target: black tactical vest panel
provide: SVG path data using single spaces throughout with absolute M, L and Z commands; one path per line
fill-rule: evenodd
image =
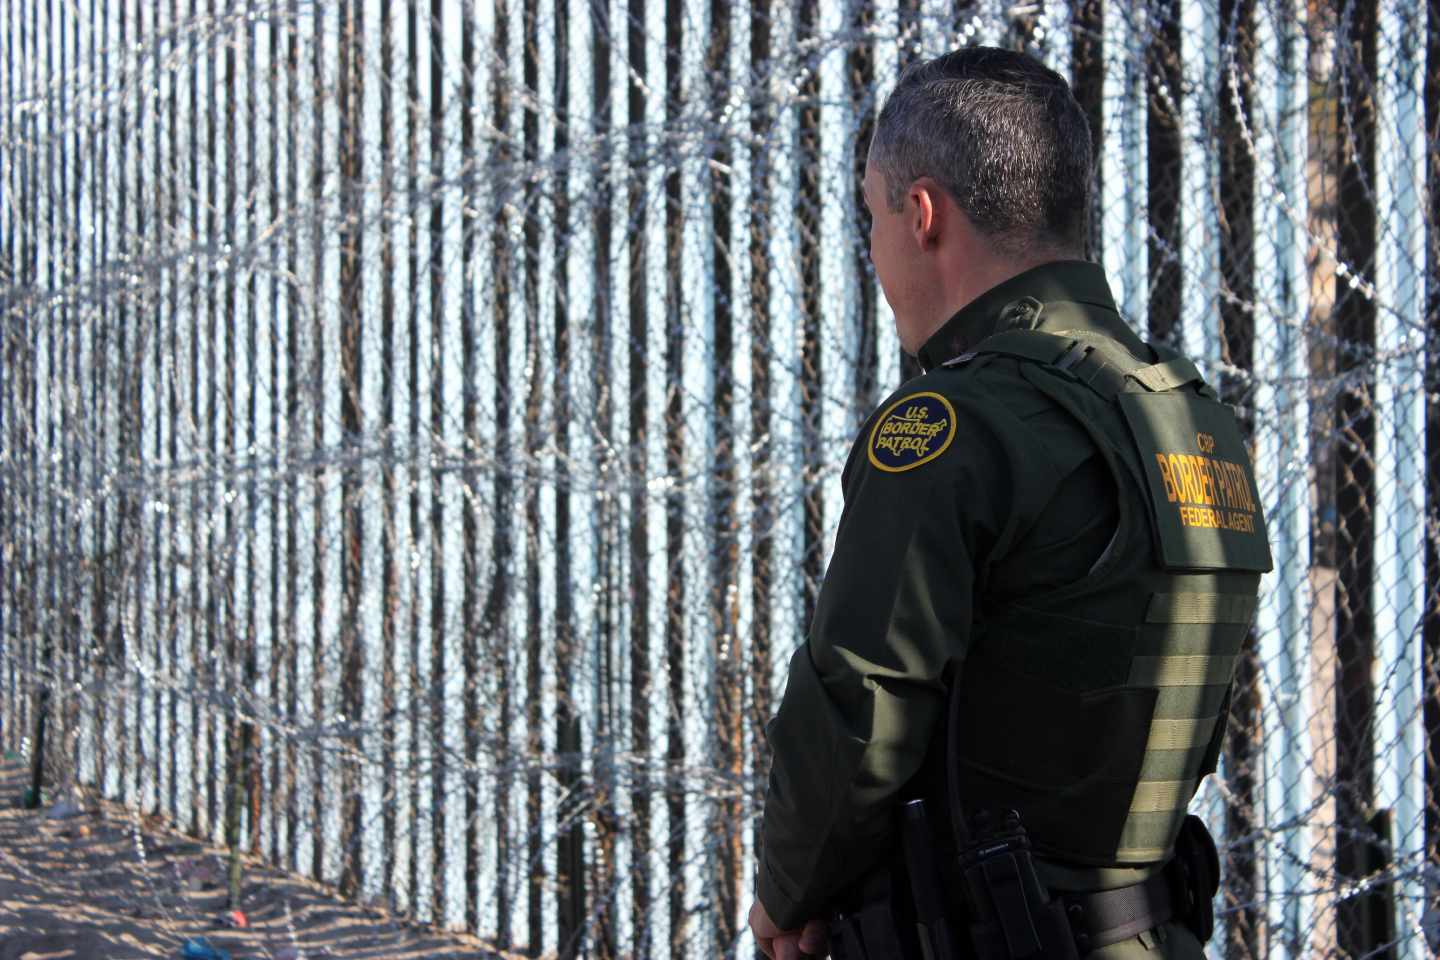
M 1197 782 L 1216 768 L 1233 673 L 1255 610 L 1259 575 L 1272 565 L 1249 454 L 1233 414 L 1201 380 L 1192 363 L 1153 346 L 1157 362 L 1140 361 L 1114 341 L 1095 336 L 1012 331 L 995 335 L 953 364 L 1004 355 L 1022 360 L 1019 373 L 1085 427 L 1109 464 L 1120 495 L 1116 538 L 1086 579 L 991 611 L 978 624 L 961 674 L 959 742 L 952 743 L 967 811 L 1019 809 L 1037 851 L 1059 860 L 1103 866 L 1147 864 L 1168 858 Z

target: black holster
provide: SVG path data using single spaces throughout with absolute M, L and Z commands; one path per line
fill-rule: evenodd
M 858 896 L 848 900 L 830 921 L 830 951 L 835 960 L 961 960 L 972 955 L 960 949 L 940 861 L 936 854 L 936 840 L 923 801 L 915 800 L 901 806 L 898 848 L 886 864 L 866 877 L 858 889 Z
M 1220 866 L 1217 848 L 1204 823 L 1195 815 L 1186 815 L 1176 840 L 1174 856 L 1165 869 L 1174 896 L 1176 918 L 1194 933 L 1203 946 L 1213 934 L 1213 900 L 1219 886 Z
M 835 960 L 924 960 L 908 910 L 908 892 L 902 889 L 891 864 L 874 872 L 861 884 L 859 895 L 833 916 L 829 924 L 829 944 L 831 957 Z
M 900 823 L 900 860 L 866 877 L 857 900 L 834 916 L 830 928 L 830 951 L 837 960 L 1054 960 L 1078 960 L 1076 942 L 1061 899 L 1048 896 L 1035 871 L 1028 840 L 1017 815 L 1012 813 L 995 829 L 978 831 L 974 842 L 960 854 L 957 870 L 962 888 L 959 903 L 949 895 L 924 803 L 917 800 L 903 805 Z

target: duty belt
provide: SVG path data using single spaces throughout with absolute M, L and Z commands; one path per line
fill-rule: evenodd
M 1178 918 L 1177 891 L 1166 870 L 1145 881 L 1127 887 L 1091 893 L 1057 893 L 1073 936 L 1074 956 L 1083 957 L 1096 950 L 1121 942 Z M 925 960 L 935 957 L 1003 957 L 1011 955 L 1002 928 L 997 927 L 964 947 L 957 943 L 948 950 L 936 950 L 933 946 L 915 951 L 904 946 L 908 938 L 894 925 L 896 918 L 886 892 L 873 891 L 875 898 L 862 909 L 834 917 L 830 930 L 831 954 L 840 960 Z
M 1176 915 L 1176 893 L 1166 872 L 1160 872 L 1147 880 L 1122 888 L 1083 894 L 1059 893 L 1075 936 L 1076 946 L 1081 955 L 1130 938 L 1168 922 Z
M 859 898 L 835 916 L 830 928 L 831 951 L 836 960 L 1013 960 L 1020 957 L 1074 960 L 1172 921 L 1187 927 L 1203 945 L 1213 933 L 1213 898 L 1218 889 L 1219 857 L 1212 839 L 1198 817 L 1186 815 L 1172 857 L 1151 878 L 1122 888 L 1084 893 L 1053 891 L 1047 895 L 1035 876 L 1022 830 L 989 830 L 978 861 L 974 852 L 958 859 L 963 875 L 959 889 L 947 884 L 936 857 L 922 800 L 906 802 L 901 820 L 902 857 L 869 875 L 856 892 Z
M 1174 919 L 1188 928 L 1203 945 L 1213 933 L 1213 898 L 1218 889 L 1220 863 L 1216 847 L 1202 821 L 1194 815 L 1187 815 L 1182 823 L 1173 856 L 1160 872 L 1143 882 L 1114 890 L 1085 894 L 1058 894 L 1065 904 L 1078 951 L 1081 955 L 1139 934 Z

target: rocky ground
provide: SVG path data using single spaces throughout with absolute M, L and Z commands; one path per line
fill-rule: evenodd
M 226 898 L 223 851 L 177 834 L 156 817 L 141 821 L 120 806 L 77 798 L 73 809 L 49 802 L 38 811 L 19 808 L 26 773 L 17 763 L 0 763 L 0 960 L 125 960 L 156 957 L 206 959 L 228 955 L 231 960 L 321 960 L 325 958 L 379 958 L 445 960 L 498 956 L 477 939 L 416 927 L 378 910 L 347 903 L 326 887 L 251 863 L 246 863 L 243 904 L 247 928 L 225 926 Z

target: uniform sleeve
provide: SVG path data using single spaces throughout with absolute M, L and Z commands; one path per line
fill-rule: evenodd
M 994 533 L 976 525 L 975 518 L 1002 518 L 1008 513 L 1004 459 L 983 472 L 973 466 L 1000 453 L 980 435 L 962 436 L 942 457 L 898 474 L 879 470 L 868 461 L 863 430 L 845 472 L 845 508 L 807 641 L 793 654 L 783 701 L 766 730 L 772 754 L 757 880 L 757 896 L 781 929 L 793 928 L 822 913 L 833 896 L 872 868 L 890 844 L 895 795 L 919 769 L 943 709 L 947 665 L 957 669 L 968 643 L 977 574 L 976 555 Z

